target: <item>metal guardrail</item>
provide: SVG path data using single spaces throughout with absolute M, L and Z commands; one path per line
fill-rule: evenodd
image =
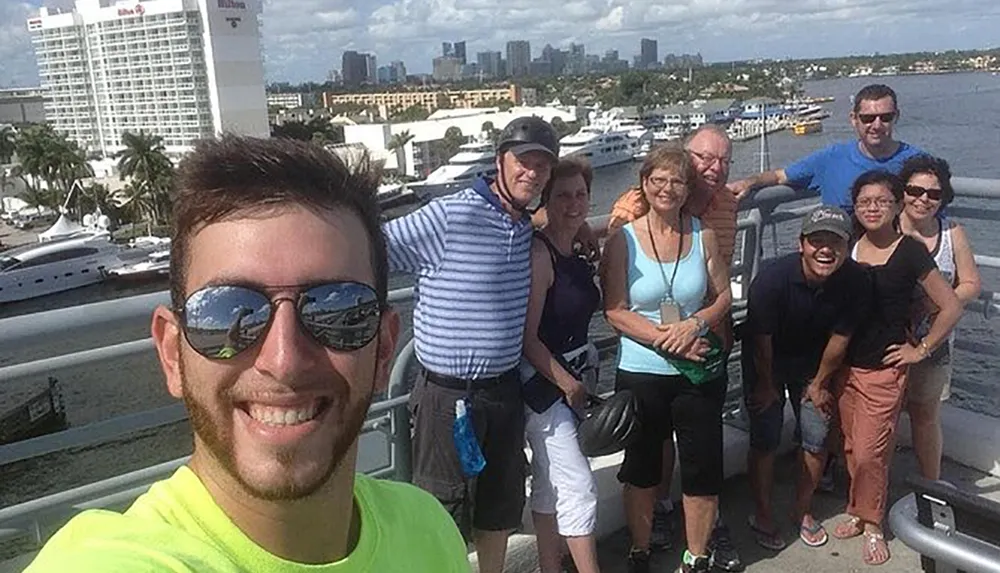
M 189 458 L 185 457 L 44 497 L 0 510 L 0 541 L 32 532 L 40 542 L 43 523 L 89 507 L 104 507 L 132 499 L 158 480 L 168 476 Z M 148 322 L 150 309 L 169 302 L 168 292 L 149 294 L 0 320 L 0 347 L 6 353 L 37 345 L 53 332 L 71 333 L 133 326 Z M 175 423 L 187 418 L 180 404 L 116 418 L 0 447 L 0 466 L 55 452 L 91 445 Z M 762 256 L 762 240 L 766 226 L 796 220 L 815 205 L 778 208 L 790 202 L 815 198 L 814 194 L 780 186 L 760 190 L 751 201 L 744 201 L 737 228 L 743 232 L 740 259 L 733 265 L 731 276 L 745 289 L 759 270 Z M 372 404 L 363 432 L 381 431 L 389 435 L 389 464 L 373 475 L 410 481 L 410 426 L 405 375 L 414 357 L 413 341 L 409 340 L 400 350 L 391 373 L 387 400 Z M 152 340 L 146 338 L 0 368 L 0 384 L 16 379 L 46 374 L 55 369 L 70 368 L 148 352 L 152 349 Z M 962 197 L 1000 198 L 1000 180 L 983 180 L 955 178 L 956 194 Z M 1000 310 L 1000 295 L 989 291 L 966 309 L 990 317 Z M 413 287 L 391 291 L 389 298 L 392 304 L 413 299 Z M 948 207 L 952 215 L 979 218 L 983 210 L 959 211 L 959 207 Z M 977 256 L 977 263 L 1000 269 L 1000 258 Z M 737 322 L 745 315 L 745 301 L 735 301 L 733 312 Z M 973 343 L 967 348 L 1000 354 L 996 346 Z M 614 336 L 596 342 L 607 351 L 616 343 Z M 606 226 L 607 215 L 590 219 L 593 226 Z M 732 356 L 738 360 L 738 347 Z
M 935 492 L 928 493 L 917 483 L 916 492 L 908 494 L 896 502 L 889 511 L 888 521 L 893 533 L 907 546 L 920 554 L 925 571 L 936 573 L 959 571 L 983 573 L 1000 573 L 1000 547 L 989 541 L 977 537 L 966 531 L 968 519 L 957 518 L 956 511 L 962 512 L 962 508 L 953 507 L 949 500 L 954 494 L 959 500 L 973 496 L 955 489 L 952 495 L 945 491 L 946 487 L 939 486 Z M 973 529 L 992 531 L 994 539 L 1000 529 L 1000 513 L 997 509 L 998 505 L 977 497 L 972 503 L 959 504 L 978 506 L 976 513 L 989 515 L 973 516 L 973 520 L 980 522 Z M 923 512 L 919 507 L 922 501 L 924 505 Z M 989 502 L 992 508 L 983 508 Z

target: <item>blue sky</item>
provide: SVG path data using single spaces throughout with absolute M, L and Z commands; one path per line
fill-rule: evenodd
M 350 49 L 376 53 L 380 65 L 402 58 L 410 72 L 430 72 L 431 59 L 440 54 L 441 42 L 465 40 L 470 60 L 480 51 L 502 50 L 507 40 L 529 39 L 536 57 L 546 43 L 565 48 L 572 42 L 585 42 L 589 54 L 616 48 L 629 61 L 638 51 L 640 37 L 658 39 L 660 58 L 667 53 L 699 52 L 709 61 L 764 57 L 773 58 L 830 56 L 861 53 L 983 48 L 1000 45 L 1000 2 L 993 0 L 571 0 L 553 3 L 535 0 L 264 0 L 263 37 L 267 81 L 322 81 L 331 69 L 339 69 L 341 52 Z M 33 54 L 24 21 L 41 4 L 41 0 L 0 0 L 0 86 L 37 85 Z M 53 0 L 65 6 L 68 0 Z

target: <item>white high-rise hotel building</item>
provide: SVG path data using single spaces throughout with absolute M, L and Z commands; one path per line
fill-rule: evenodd
M 169 153 L 187 152 L 195 140 L 227 132 L 265 137 L 269 135 L 258 18 L 261 12 L 261 0 L 154 0 L 119 2 L 112 0 L 76 0 L 75 10 L 67 13 L 51 13 L 45 8 L 27 22 L 37 58 L 41 84 L 49 91 L 44 114 L 49 123 L 87 150 L 108 156 L 122 149 L 122 133 L 143 131 L 161 136 Z

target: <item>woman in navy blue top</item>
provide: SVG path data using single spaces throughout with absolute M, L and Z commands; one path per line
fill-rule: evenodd
M 600 303 L 601 296 L 595 280 L 595 271 L 590 262 L 574 251 L 574 238 L 589 214 L 591 167 L 581 160 L 562 160 L 555 168 L 548 188 L 543 192 L 542 202 L 547 208 L 548 223 L 535 237 L 532 247 L 532 274 L 524 340 L 525 360 L 522 364 L 523 393 L 526 405 L 526 436 L 532 451 L 531 507 L 538 545 L 540 569 L 543 573 L 561 572 L 561 536 L 565 538 L 577 570 L 581 573 L 598 573 L 595 537 L 597 498 L 596 485 L 587 459 L 579 449 L 576 418 L 571 408 L 580 408 L 596 384 L 597 350 L 588 340 L 589 323 Z

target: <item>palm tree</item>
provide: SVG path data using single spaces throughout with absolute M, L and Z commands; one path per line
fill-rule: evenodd
M 155 226 L 160 223 L 168 199 L 168 195 L 173 183 L 174 167 L 165 154 L 162 137 L 140 131 L 136 134 L 125 132 L 122 136 L 122 142 L 125 148 L 116 155 L 121 180 L 130 179 L 127 189 L 128 197 L 121 206 L 131 205 L 128 210 L 137 215 L 151 218 Z
M 5 126 L 0 129 L 0 164 L 5 164 L 10 162 L 16 149 L 16 133 L 12 126 Z
M 28 194 L 36 198 L 47 196 L 51 203 L 44 205 L 53 208 L 59 208 L 73 183 L 79 179 L 93 176 L 93 172 L 86 160 L 83 150 L 74 142 L 70 142 L 62 134 L 56 133 L 50 125 L 33 125 L 19 132 L 15 145 L 15 151 L 20 161 L 20 166 L 14 171 L 24 181 Z M 48 193 L 40 193 L 42 182 Z
M 396 153 L 397 161 L 397 170 L 401 176 L 407 173 L 406 166 L 405 146 L 416 137 L 411 134 L 408 129 L 392 136 L 387 146 L 387 150 Z

